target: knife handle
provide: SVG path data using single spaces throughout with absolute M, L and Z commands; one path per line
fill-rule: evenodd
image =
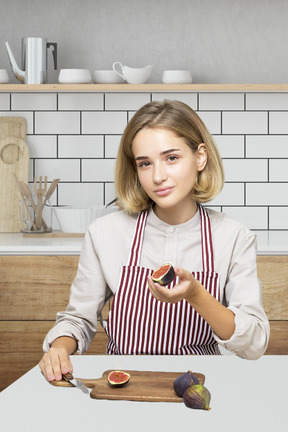
M 62 374 L 62 378 L 66 381 L 69 381 L 74 378 L 72 374 L 69 372 L 65 374 Z

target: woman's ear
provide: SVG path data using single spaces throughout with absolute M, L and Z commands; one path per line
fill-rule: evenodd
M 205 144 L 201 143 L 202 144 L 199 144 L 197 152 L 197 170 L 202 172 L 205 167 L 207 162 L 207 150 Z

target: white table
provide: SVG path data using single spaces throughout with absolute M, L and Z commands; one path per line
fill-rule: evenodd
M 211 411 L 189 409 L 182 403 L 140 402 L 97 400 L 75 388 L 54 387 L 46 382 L 37 366 L 6 389 L 0 395 L 0 429 L 4 432 L 20 432 L 96 431 L 107 432 L 176 431 L 224 431 L 239 432 L 274 431 L 283 432 L 287 430 L 288 394 L 288 356 L 264 356 L 256 361 L 244 360 L 231 355 L 215 356 L 93 356 L 86 355 L 72 357 L 75 376 L 85 378 L 99 378 L 106 369 L 156 370 L 185 372 L 190 369 L 195 372 L 205 373 L 206 379 L 205 384 L 211 393 Z

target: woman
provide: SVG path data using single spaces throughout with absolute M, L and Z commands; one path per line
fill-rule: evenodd
M 88 229 L 83 245 L 76 277 L 72 284 L 70 301 L 66 311 L 58 313 L 55 327 L 49 332 L 44 341 L 44 355 L 40 363 L 40 368 L 48 380 L 60 380 L 63 373 L 72 372 L 72 365 L 69 356 L 76 351 L 82 353 L 87 350 L 97 328 L 97 318 L 110 295 L 115 295 L 105 330 L 108 336 L 107 354 L 220 354 L 218 343 L 242 358 L 256 359 L 265 352 L 269 337 L 269 324 L 261 303 L 261 286 L 257 276 L 255 234 L 223 213 L 203 208 L 202 203 L 210 201 L 221 191 L 224 181 L 222 162 L 212 137 L 201 120 L 191 108 L 178 101 L 150 102 L 141 108 L 129 122 L 122 136 L 116 166 L 115 185 L 120 211 L 95 220 Z M 176 278 L 167 288 L 152 282 L 151 275 L 153 270 L 166 262 L 174 264 Z

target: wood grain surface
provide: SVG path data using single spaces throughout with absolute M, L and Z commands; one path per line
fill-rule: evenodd
M 0 117 L 0 232 L 20 232 L 19 205 L 20 194 L 14 177 L 15 173 L 19 180 L 23 180 L 26 184 L 28 182 L 29 162 L 29 152 L 28 147 L 25 141 L 26 137 L 26 122 L 24 118 L 18 117 Z

